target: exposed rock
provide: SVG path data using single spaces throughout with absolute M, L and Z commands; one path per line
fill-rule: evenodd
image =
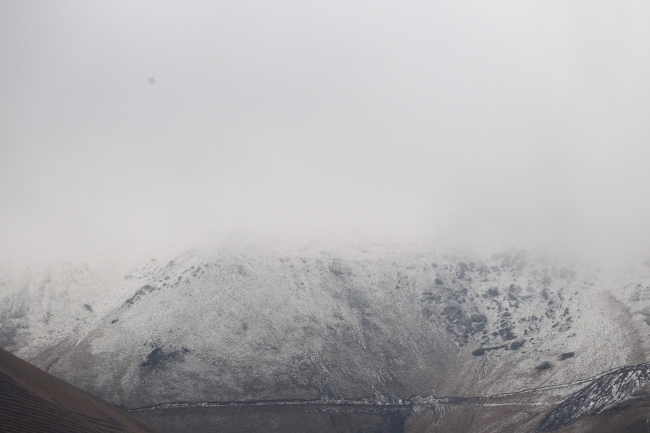
M 537 431 L 552 431 L 570 425 L 587 416 L 599 413 L 624 400 L 650 380 L 650 363 L 645 363 L 639 365 L 619 368 L 605 374 L 565 400 L 543 418 L 538 427 Z

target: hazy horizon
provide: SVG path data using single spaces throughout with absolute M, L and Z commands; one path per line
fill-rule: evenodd
M 3 1 L 0 12 L 0 262 L 25 263 L 96 255 L 142 257 L 182 250 L 233 236 L 358 236 L 370 239 L 423 240 L 483 250 L 548 247 L 588 255 L 619 257 L 650 252 L 650 4 L 641 1 L 409 2 L 141 2 Z

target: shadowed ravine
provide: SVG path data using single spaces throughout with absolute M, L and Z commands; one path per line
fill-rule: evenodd
M 536 431 L 553 431 L 571 425 L 583 418 L 600 413 L 627 399 L 650 380 L 650 362 L 637 365 L 616 368 L 588 378 L 568 383 L 534 388 L 485 396 L 460 397 L 456 396 L 440 397 L 431 396 L 427 397 L 417 396 L 405 400 L 390 396 L 370 396 L 358 399 L 266 400 L 234 401 L 167 402 L 155 405 L 129 409 L 133 415 L 149 411 L 155 412 L 168 410 L 222 408 L 253 408 L 302 407 L 306 412 L 378 414 L 382 418 L 391 418 L 392 432 L 404 432 L 404 422 L 414 413 L 430 412 L 436 414 L 444 413 L 445 407 L 454 406 L 496 407 L 503 406 L 542 406 L 538 399 L 523 401 L 511 398 L 528 394 L 542 394 L 549 391 L 574 388 L 588 384 L 571 394 L 544 416 L 537 426 Z
M 624 431 L 630 423 L 647 420 L 650 345 L 650 270 L 647 266 L 622 274 L 605 274 L 586 265 L 565 264 L 519 250 L 483 258 L 452 256 L 431 250 L 374 246 L 328 249 L 317 245 L 286 250 L 263 247 L 185 253 L 166 263 L 153 262 L 124 274 L 109 270 L 87 274 L 73 268 L 42 276 L 11 280 L 13 294 L 2 299 L 0 330 L 12 351 L 50 373 L 116 405 L 130 409 L 130 414 L 164 432 L 201 433 L 206 432 L 403 433 L 523 433 L 537 430 L 579 433 Z M 608 426 L 604 431 L 592 428 L 595 422 Z M 61 334 L 49 332 L 55 322 Z

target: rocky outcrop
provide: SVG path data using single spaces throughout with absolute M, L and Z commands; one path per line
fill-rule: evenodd
M 518 411 L 512 421 L 535 429 L 546 414 L 569 397 L 577 385 L 602 372 L 646 361 L 645 306 L 645 283 L 615 292 L 597 268 L 566 265 L 519 250 L 483 258 L 442 254 L 432 249 L 385 246 L 325 247 L 315 244 L 285 248 L 267 247 L 226 248 L 209 252 L 188 252 L 163 263 L 154 262 L 116 278 L 101 272 L 102 290 L 86 285 L 80 295 L 57 286 L 57 275 L 50 275 L 48 283 L 21 284 L 21 290 L 14 290 L 0 321 L 16 353 L 24 354 L 44 369 L 112 402 L 132 408 L 158 407 L 142 417 L 157 413 L 215 413 L 227 407 L 220 403 L 236 402 L 243 407 L 256 402 L 300 401 L 312 408 L 359 407 L 350 401 L 408 402 L 409 418 L 426 424 L 424 413 L 435 413 L 435 423 L 450 419 L 446 406 L 461 412 L 475 406 L 472 431 L 494 431 L 493 417 L 515 403 L 493 403 L 497 400 L 538 396 L 528 402 L 531 412 Z M 40 285 L 58 287 L 56 305 L 70 304 L 68 309 L 49 309 L 48 292 L 36 289 Z M 56 340 L 45 339 L 46 319 L 61 329 Z M 198 406 L 166 407 L 179 402 L 211 402 L 204 411 Z M 581 420 L 571 410 L 558 408 L 562 419 Z M 616 283 L 620 286 L 639 279 L 636 274 Z M 554 421 L 544 421 L 541 428 L 561 425 Z M 75 312 L 68 318 L 58 317 L 62 310 Z M 485 428 L 478 426 L 483 413 Z

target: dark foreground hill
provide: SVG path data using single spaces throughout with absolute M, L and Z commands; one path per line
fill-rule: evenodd
M 650 261 L 621 269 L 601 269 L 593 265 L 567 262 L 517 250 L 486 256 L 448 254 L 429 247 L 374 244 L 314 244 L 299 245 L 226 245 L 214 251 L 194 251 L 121 273 L 117 269 L 67 265 L 46 272 L 0 277 L 0 345 L 44 370 L 114 404 L 128 408 L 131 415 L 162 431 L 187 433 L 310 432 L 473 433 L 553 431 L 565 433 L 648 431 L 650 368 Z
M 121 409 L 87 393 L 37 368 L 0 348 L 0 432 L 64 432 L 68 433 L 111 432 L 154 433 L 153 429 L 133 418 Z

